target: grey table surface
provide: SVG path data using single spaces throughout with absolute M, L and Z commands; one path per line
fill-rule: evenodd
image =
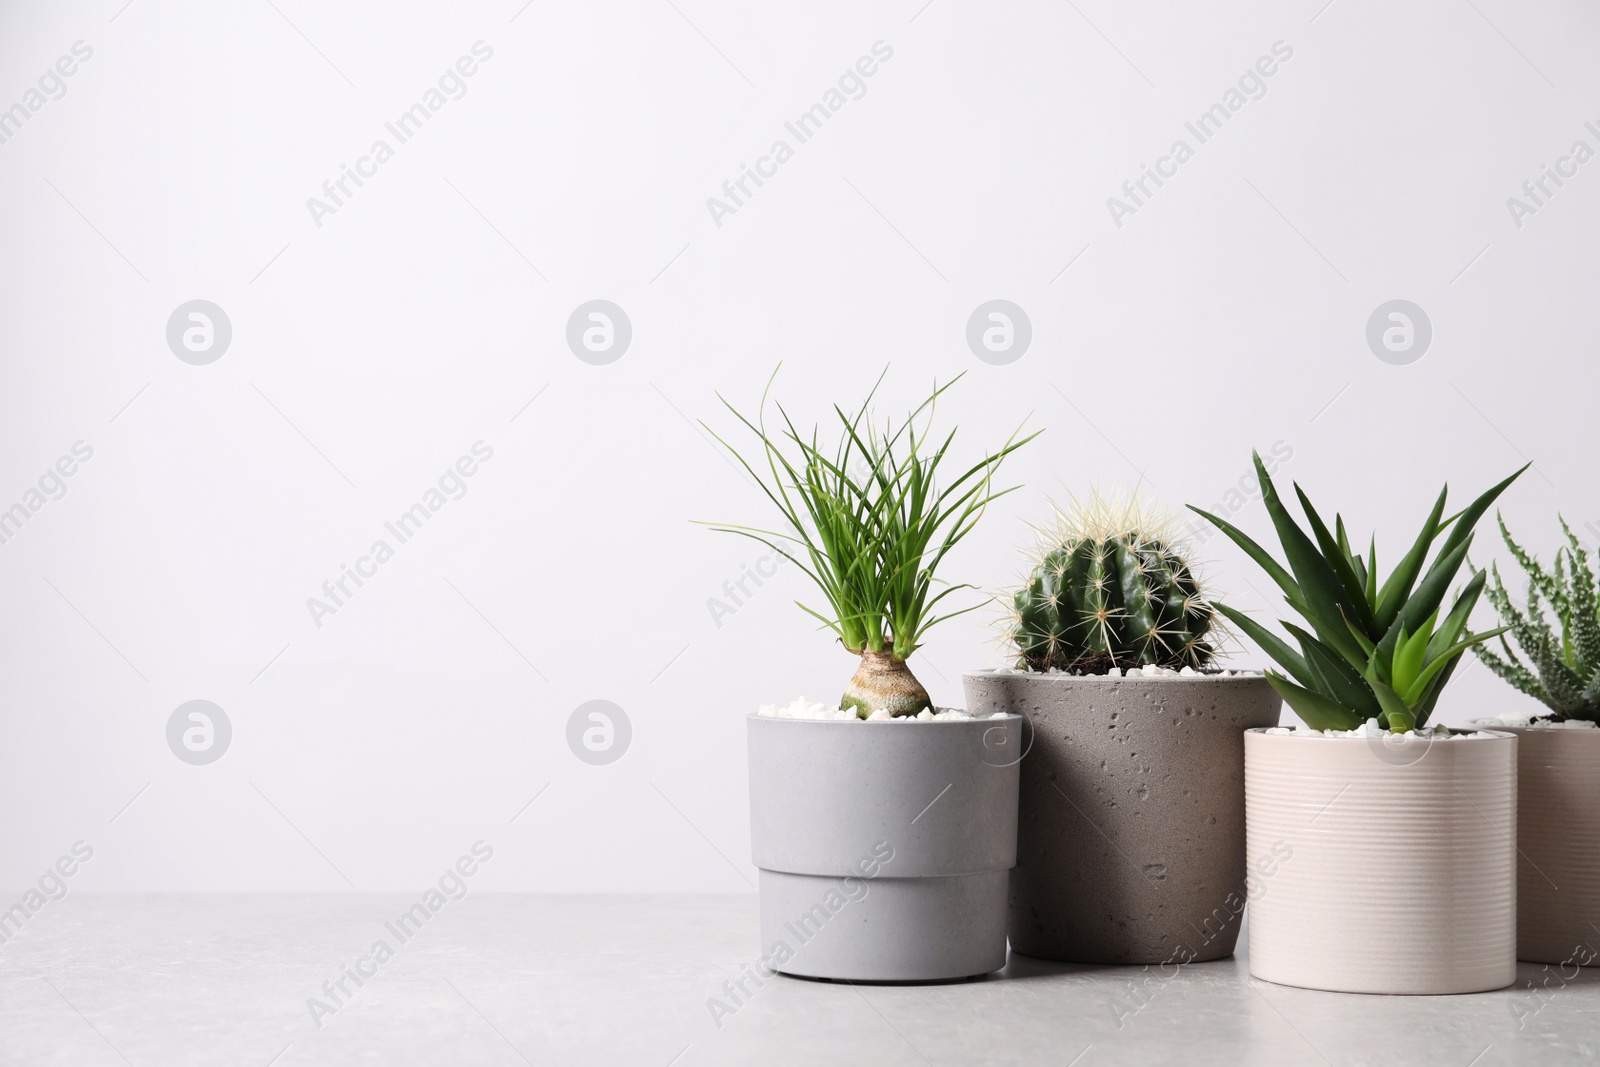
M 756 899 L 749 896 L 538 896 L 479 894 L 447 903 L 403 943 L 389 925 L 419 898 L 400 895 L 75 895 L 47 904 L 0 948 L 0 1064 L 112 1065 L 515 1064 L 613 1063 L 681 1067 L 703 1064 L 1148 1064 L 1437 1064 L 1459 1067 L 1593 1063 L 1600 1052 L 1600 969 L 1567 970 L 1523 964 L 1511 989 L 1469 996 L 1409 998 L 1329 994 L 1253 981 L 1243 957 L 1168 970 L 1060 965 L 1014 956 L 1005 971 L 978 981 L 913 987 L 837 984 L 784 978 L 744 979 L 745 994 L 729 995 L 758 959 Z M 363 984 L 339 978 L 382 939 L 393 957 L 362 963 Z

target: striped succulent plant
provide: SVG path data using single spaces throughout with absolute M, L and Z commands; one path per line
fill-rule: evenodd
M 1474 651 L 1492 671 L 1515 687 L 1542 702 L 1558 715 L 1591 721 L 1600 720 L 1600 608 L 1597 604 L 1597 578 L 1583 545 L 1564 520 L 1560 521 L 1569 545 L 1559 548 L 1548 571 L 1515 541 L 1500 518 L 1502 536 L 1511 553 L 1530 579 L 1526 611 L 1514 606 L 1495 564 L 1491 566 L 1492 581 L 1485 590 L 1505 626 L 1532 666 L 1525 665 L 1502 636 L 1503 656 L 1481 646 Z M 1547 601 L 1560 626 L 1559 634 L 1545 614 L 1541 601 Z
M 1441 619 L 1441 606 L 1470 549 L 1475 524 L 1522 469 L 1488 490 L 1457 514 L 1444 518 L 1448 488 L 1442 491 L 1416 540 L 1381 585 L 1374 538 L 1365 557 L 1352 550 L 1341 515 L 1331 531 L 1298 485 L 1294 487 L 1312 534 L 1301 529 L 1282 503 L 1258 455 L 1255 464 L 1264 500 L 1289 564 L 1286 568 L 1240 530 L 1218 517 L 1196 509 L 1250 555 L 1280 586 L 1289 605 L 1310 625 L 1310 631 L 1287 621 L 1282 624 L 1299 645 L 1299 651 L 1242 613 L 1219 603 L 1213 606 L 1261 646 L 1283 670 L 1266 672 L 1269 681 L 1308 726 L 1320 729 L 1352 729 L 1372 718 L 1394 733 L 1424 725 L 1464 651 L 1504 632 L 1505 628 L 1471 633 L 1468 620 L 1488 578 L 1480 571 L 1470 579 Z M 1424 562 L 1440 535 L 1445 539 L 1425 571 Z

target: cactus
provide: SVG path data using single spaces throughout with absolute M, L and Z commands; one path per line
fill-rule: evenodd
M 1212 630 L 1214 613 L 1173 536 L 1170 519 L 1145 513 L 1136 502 L 1111 502 L 1098 496 L 1071 515 L 1058 514 L 1059 530 L 1044 539 L 1040 559 L 1015 596 L 1009 637 L 1019 656 L 1018 666 L 1042 671 L 1056 669 L 1092 674 L 1146 665 L 1168 668 L 1204 668 L 1216 652 Z

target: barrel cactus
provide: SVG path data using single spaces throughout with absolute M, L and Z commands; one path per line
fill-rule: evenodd
M 1170 669 L 1204 669 L 1216 652 L 1213 611 L 1166 518 L 1152 514 L 1133 502 L 1115 502 L 1096 497 L 1086 506 L 1058 516 L 1058 530 L 1042 539 L 1038 562 L 1014 597 L 1009 638 L 1018 655 L 1018 666 L 1038 671 L 1057 670 L 1088 674 L 1152 665 Z

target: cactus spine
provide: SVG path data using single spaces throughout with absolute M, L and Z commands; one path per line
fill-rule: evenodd
M 1136 502 L 1111 502 L 1098 497 L 1072 514 L 1058 514 L 1059 530 L 1044 539 L 1037 564 L 1014 596 L 1010 639 L 1018 655 L 1018 666 L 1041 671 L 1055 669 L 1091 674 L 1152 664 L 1168 669 L 1204 668 L 1216 652 L 1212 639 L 1214 613 L 1170 532 L 1171 520 L 1147 514 Z

